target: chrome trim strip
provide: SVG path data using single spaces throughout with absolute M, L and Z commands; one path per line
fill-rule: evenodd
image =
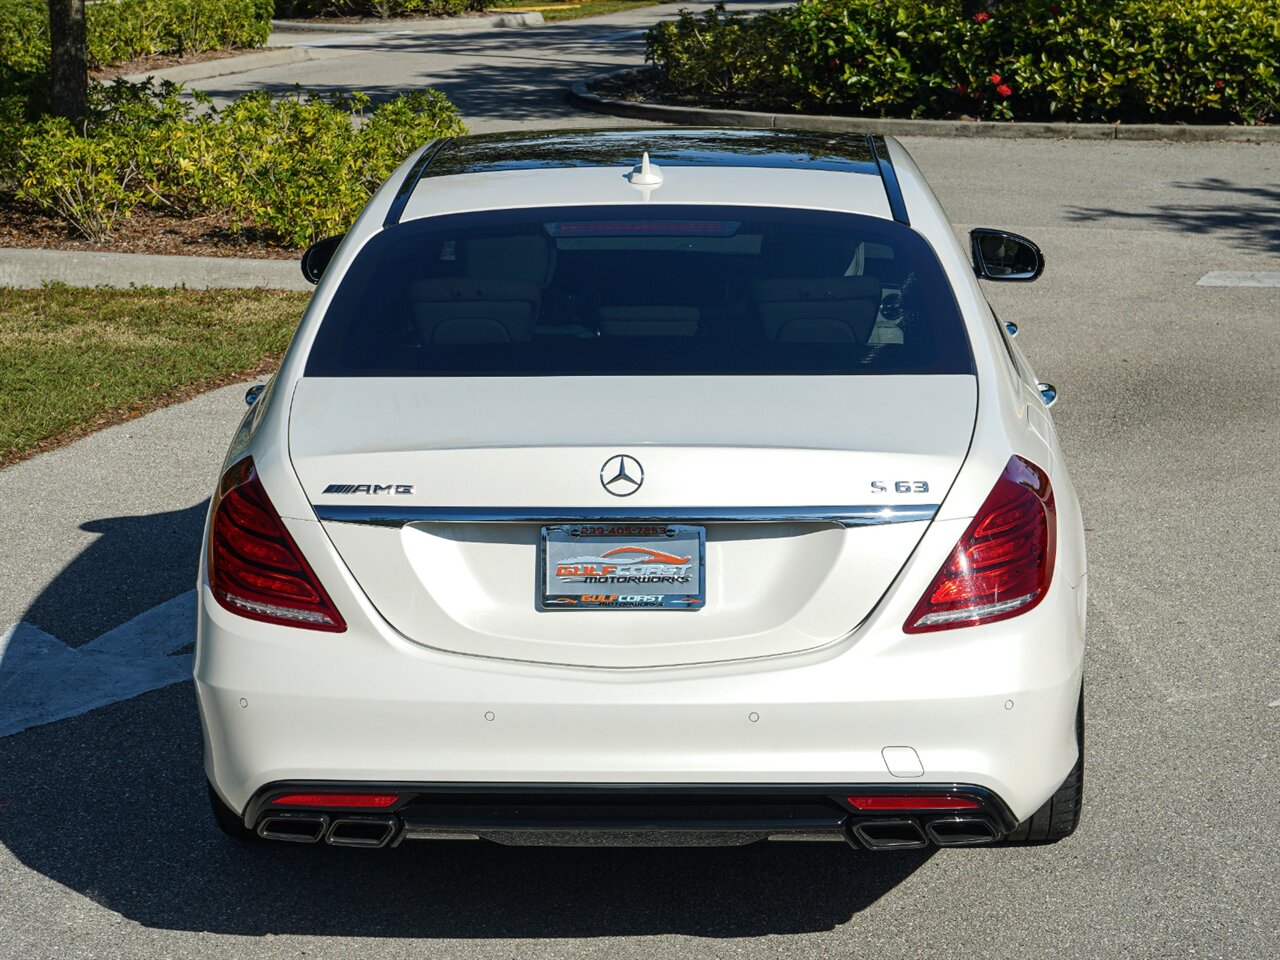
M 412 194 L 434 158 L 454 138 L 444 137 L 430 142 L 424 149 L 417 160 L 407 173 L 396 193 L 385 217 L 383 227 L 388 227 L 399 223 L 404 210 Z
M 883 136 L 867 135 L 867 142 L 880 174 L 894 221 L 910 226 L 910 222 L 900 184 L 888 150 L 887 144 Z
M 858 527 L 931 520 L 939 509 L 939 504 L 787 507 L 654 507 L 648 509 L 525 507 L 418 507 L 394 505 L 322 505 L 312 505 L 317 518 L 326 521 L 398 528 L 415 523 L 509 523 L 548 524 L 594 522 L 749 523 L 810 522 L 832 522 L 847 527 Z

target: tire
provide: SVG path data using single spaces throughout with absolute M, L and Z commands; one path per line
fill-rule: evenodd
M 1082 690 L 1077 715 L 1076 728 L 1079 753 L 1077 761 L 1067 778 L 1043 806 L 1028 819 L 1019 824 L 1005 839 L 1004 843 L 1016 845 L 1049 844 L 1054 843 L 1071 835 L 1078 826 L 1082 811 L 1084 768 L 1084 719 Z
M 261 839 L 255 833 L 246 827 L 240 817 L 224 803 L 210 783 L 206 782 L 212 816 L 216 824 L 223 833 L 235 840 L 246 843 L 257 842 Z

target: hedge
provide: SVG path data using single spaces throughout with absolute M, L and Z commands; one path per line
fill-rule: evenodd
M 104 0 L 86 6 L 86 31 L 91 68 L 161 53 L 191 53 L 220 48 L 262 46 L 269 35 L 274 0 Z M 0 0 L 0 62 L 17 72 L 36 72 L 43 69 L 49 56 L 48 11 L 46 0 Z
M 295 247 L 347 229 L 374 190 L 411 151 L 434 137 L 465 133 L 456 107 L 435 89 L 403 95 L 369 110 L 370 100 L 360 93 L 331 99 L 297 94 L 276 99 L 264 92 L 250 93 L 219 109 L 198 92 L 188 99 L 179 86 L 167 82 L 157 86 L 120 82 L 90 87 L 90 118 L 83 134 L 62 118 L 47 117 L 22 125 L 0 152 L 0 181 L 7 179 L 18 197 L 60 217 L 91 241 L 108 241 L 116 224 L 141 205 L 185 216 L 213 215 L 234 230 L 253 225 Z
M 803 0 L 796 6 L 751 17 L 725 14 L 723 8 L 655 25 L 647 35 L 647 58 L 658 66 L 660 88 L 671 98 L 710 105 L 871 116 L 926 117 L 970 116 L 985 119 L 1030 120 L 1265 123 L 1280 114 L 1280 2 L 1259 0 L 1005 0 L 990 13 L 964 16 L 959 0 Z

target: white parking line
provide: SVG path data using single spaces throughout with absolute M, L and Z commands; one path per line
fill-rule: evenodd
M 0 634 L 0 739 L 40 725 L 77 716 L 95 708 L 133 698 L 141 694 L 191 678 L 192 654 L 173 655 L 195 639 L 194 590 L 158 605 L 79 648 L 71 647 L 39 628 L 21 621 Z
M 1280 272 L 1250 271 L 1215 271 L 1206 274 L 1197 281 L 1197 286 L 1265 287 L 1280 287 Z

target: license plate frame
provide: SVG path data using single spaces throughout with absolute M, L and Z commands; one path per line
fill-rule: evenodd
M 705 526 L 656 522 L 625 523 L 604 521 L 544 525 L 539 532 L 537 606 L 540 611 L 616 610 L 701 610 L 706 603 Z M 661 577 L 659 581 L 619 581 L 624 577 Z M 573 573 L 559 572 L 572 567 Z

